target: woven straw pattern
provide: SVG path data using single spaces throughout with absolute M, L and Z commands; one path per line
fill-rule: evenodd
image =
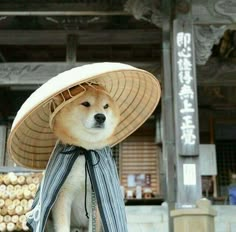
M 48 160 L 56 142 L 56 138 L 49 126 L 50 104 L 52 97 L 64 90 L 87 81 L 92 81 L 104 86 L 111 96 L 119 104 L 121 115 L 121 121 L 115 132 L 110 145 L 112 146 L 122 141 L 142 125 L 145 121 L 152 113 L 156 107 L 159 101 L 161 92 L 159 83 L 153 75 L 145 71 L 127 65 L 114 63 L 97 63 L 76 68 L 61 74 L 53 78 L 53 86 L 50 80 L 33 93 L 22 106 L 17 115 L 13 123 L 12 129 L 8 141 L 8 152 L 16 163 L 30 168 L 43 169 L 46 167 Z M 86 70 L 93 69 L 93 71 L 99 67 L 104 70 L 97 75 L 94 73 L 90 73 L 81 77 L 81 73 L 86 73 Z M 76 74 L 76 78 L 72 75 Z

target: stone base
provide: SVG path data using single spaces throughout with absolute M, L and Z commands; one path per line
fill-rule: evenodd
M 173 218 L 174 228 L 174 232 L 215 232 L 214 219 L 215 215 L 216 217 L 216 212 L 212 207 L 209 201 L 205 199 L 201 200 L 197 203 L 197 208 L 185 209 L 178 209 L 171 211 L 171 215 Z

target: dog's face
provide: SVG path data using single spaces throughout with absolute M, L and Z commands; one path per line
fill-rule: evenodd
M 55 134 L 63 143 L 76 145 L 81 146 L 87 149 L 98 149 L 103 147 L 109 144 L 109 139 L 113 133 L 119 122 L 120 115 L 119 112 L 119 108 L 116 102 L 100 87 L 96 87 L 86 86 L 86 91 L 77 98 L 71 102 L 65 105 L 55 116 L 53 120 L 53 130 Z

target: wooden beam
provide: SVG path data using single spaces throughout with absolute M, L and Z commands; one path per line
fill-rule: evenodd
M 48 62 L 46 63 L 0 63 L 0 86 L 17 86 L 17 88 L 31 88 L 33 89 L 44 83 L 51 78 L 62 72 L 70 69 L 76 67 L 88 64 L 88 62 L 72 63 L 63 62 L 53 63 Z M 156 62 L 124 62 L 138 68 L 144 69 L 148 71 L 152 72 L 152 67 L 160 68 L 160 63 Z
M 100 1 L 96 3 L 39 3 L 33 3 L 28 1 L 24 3 L 1 3 L 0 15 L 3 16 L 96 16 L 104 16 L 125 15 L 129 15 L 129 13 L 125 12 L 121 4 L 119 5 L 113 4 L 109 4 L 109 2 L 101 3 Z
M 131 15 L 130 13 L 124 10 L 122 4 L 115 4 L 111 1 L 98 1 L 94 3 L 89 2 L 81 3 L 34 3 L 27 1 L 20 3 L 1 3 L 0 16 L 104 16 L 127 15 Z M 210 0 L 206 1 L 200 0 L 195 0 L 192 4 L 192 13 L 193 23 L 196 24 L 218 25 L 231 24 L 235 22 L 236 16 L 236 4 L 231 1 L 233 0 Z M 156 12 L 154 8 L 153 14 L 155 15 Z
M 38 63 L 32 62 L 27 63 L 0 63 L 0 85 L 39 85 L 43 83 L 52 77 L 66 70 L 70 69 L 74 67 L 83 65 L 89 62 L 81 62 L 73 64 L 70 64 L 66 62 L 42 62 Z M 206 65 L 197 67 L 197 78 L 198 86 L 236 86 L 236 67 L 234 63 L 226 62 L 219 61 L 218 59 L 210 59 Z M 133 62 L 124 62 L 136 67 L 144 69 L 150 72 L 159 77 L 160 75 L 161 66 L 160 61 Z M 163 51 L 167 49 L 166 44 Z M 166 65 L 169 64 L 165 61 Z
M 52 45 L 65 45 L 67 40 L 67 34 L 73 34 L 78 35 L 78 45 L 108 45 L 117 44 L 115 45 L 124 44 L 160 44 L 161 40 L 161 35 L 160 30 L 156 29 L 136 29 L 132 30 L 129 29 L 125 30 L 105 30 L 101 31 L 83 30 L 80 31 L 76 30 L 71 31 L 59 30 L 0 30 L 0 45 Z

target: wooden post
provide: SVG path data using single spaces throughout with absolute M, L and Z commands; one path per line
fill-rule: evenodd
M 176 208 L 190 208 L 196 206 L 196 202 L 200 199 L 202 194 L 201 187 L 201 179 L 199 167 L 199 141 L 198 118 L 197 89 L 196 88 L 197 85 L 195 67 L 195 60 L 194 41 L 192 17 L 191 12 L 191 1 L 181 1 L 176 3 L 176 17 L 173 23 L 173 82 L 174 92 L 175 114 L 176 156 L 177 186 L 177 197 Z
M 209 141 L 210 139 L 210 144 L 215 144 L 214 137 L 214 120 L 211 114 L 209 121 L 209 132 L 210 136 Z M 217 181 L 217 177 L 215 174 L 213 177 L 212 175 L 213 187 L 213 197 L 216 198 L 218 197 L 218 192 Z
M 66 57 L 66 61 L 70 63 L 74 63 L 76 62 L 77 54 L 77 39 L 78 41 L 77 35 L 71 34 L 70 33 L 67 37 L 67 42 Z
M 162 72 L 163 80 L 162 103 L 162 108 L 163 130 L 163 160 L 165 172 L 166 186 L 166 196 L 168 205 L 169 219 L 169 232 L 173 232 L 173 218 L 169 216 L 171 211 L 175 208 L 176 195 L 175 182 L 175 148 L 175 133 L 174 129 L 173 94 L 172 77 L 171 42 L 172 19 L 171 16 L 172 15 L 171 8 L 171 0 L 162 1 L 162 11 L 163 15 L 162 24 L 162 34 L 163 40 L 162 45 L 163 67 Z
M 6 146 L 7 132 L 7 126 L 5 125 L 0 125 L 0 166 L 3 166 L 4 164 L 6 150 Z

